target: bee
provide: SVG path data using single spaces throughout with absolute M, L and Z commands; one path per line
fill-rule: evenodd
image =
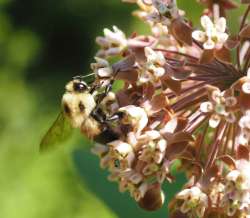
M 65 92 L 62 98 L 62 109 L 54 123 L 42 139 L 40 144 L 40 148 L 42 151 L 52 147 L 64 141 L 69 138 L 74 128 L 79 128 L 84 135 L 98 143 L 103 144 L 119 138 L 119 136 L 123 130 L 116 128 L 115 122 L 124 118 L 124 113 L 118 110 L 109 110 L 108 104 L 116 102 L 115 94 L 111 91 L 115 80 L 123 80 L 133 84 L 137 79 L 137 72 L 135 69 L 135 55 L 131 55 L 126 58 L 112 65 L 113 74 L 107 77 L 99 77 L 95 72 L 86 76 L 90 76 L 95 75 L 96 77 L 93 83 L 89 86 L 84 80 L 85 76 L 75 76 L 65 87 Z M 130 72 L 130 77 L 128 77 L 128 72 Z
M 66 140 L 71 135 L 72 129 L 79 128 L 83 134 L 97 142 L 103 144 L 109 142 L 118 138 L 118 134 L 111 128 L 111 123 L 120 118 L 123 115 L 119 112 L 112 115 L 106 114 L 103 109 L 106 103 L 111 101 L 115 101 L 115 94 L 111 92 L 113 81 L 108 84 L 100 94 L 99 90 L 101 85 L 99 84 L 94 84 L 90 86 L 85 82 L 81 76 L 75 76 L 65 87 L 65 92 L 62 98 L 62 103 L 61 101 L 62 108 L 61 112 L 52 126 L 48 131 L 41 141 L 40 148 L 42 151 L 55 145 Z
M 101 133 L 101 124 L 92 116 L 92 112 L 93 112 L 97 105 L 95 98 L 95 93 L 92 92 L 85 82 L 79 79 L 74 79 L 66 85 L 66 91 L 62 98 L 62 107 L 64 114 L 70 122 L 73 128 L 80 128 L 82 132 L 86 134 L 88 138 L 92 138 L 97 135 Z

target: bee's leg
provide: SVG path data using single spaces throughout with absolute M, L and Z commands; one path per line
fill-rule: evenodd
M 94 119 L 102 124 L 105 124 L 106 120 L 106 115 L 99 109 L 101 108 L 97 108 L 91 112 L 91 115 Z
M 98 96 L 96 108 L 91 112 L 91 115 L 94 119 L 103 124 L 107 121 L 107 117 L 106 116 L 100 108 L 101 107 L 99 107 L 104 98 L 106 97 L 111 90 L 112 88 L 112 83 L 111 83 L 105 88 L 105 92 L 99 95 Z
M 101 87 L 101 84 L 93 84 L 92 87 L 91 87 L 89 92 L 92 94 L 98 89 Z
M 97 104 L 97 108 L 103 100 L 108 94 L 112 89 L 113 81 L 111 81 L 105 88 L 105 90 L 103 94 L 102 92 L 99 96 L 98 94 Z
M 110 91 L 112 90 L 112 85 L 113 87 L 114 80 L 110 80 L 112 81 L 107 85 L 105 89 L 105 93 L 103 93 L 107 96 Z
M 107 124 L 109 122 L 113 122 L 123 118 L 124 114 L 123 112 L 118 112 L 109 117 L 107 117 L 98 107 L 96 110 L 92 111 L 91 115 L 94 119 L 103 124 Z
M 116 113 L 111 116 L 106 118 L 107 123 L 108 122 L 111 122 L 116 121 L 123 118 L 124 114 L 123 112 L 118 112 Z
M 102 144 L 106 144 L 112 141 L 119 139 L 120 134 L 112 128 L 112 124 L 109 122 L 113 122 L 116 121 L 120 119 L 124 116 L 123 112 L 117 112 L 110 117 L 106 117 L 104 124 L 105 124 L 103 129 L 102 133 L 95 138 L 95 141 Z
M 100 105 L 104 98 L 108 96 L 109 92 L 112 90 L 112 86 L 115 80 L 113 79 L 112 79 L 109 84 L 105 87 L 105 89 L 104 93 L 99 94 L 97 97 L 96 104 L 97 102 L 96 107 L 91 114 L 92 117 L 101 123 L 104 124 L 107 122 L 105 121 L 111 121 L 113 119 L 115 120 L 119 118 L 114 119 L 116 118 L 115 117 L 111 119 L 110 117 L 108 120 L 106 116 L 100 108 Z

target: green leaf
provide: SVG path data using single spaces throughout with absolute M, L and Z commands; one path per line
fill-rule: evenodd
M 72 134 L 73 130 L 72 132 L 73 129 L 70 124 L 66 117 L 64 116 L 63 112 L 61 112 L 56 119 L 53 124 L 42 139 L 40 145 L 40 150 L 41 152 L 46 151 L 55 147 L 61 143 L 65 142 L 68 138 L 69 139 Z

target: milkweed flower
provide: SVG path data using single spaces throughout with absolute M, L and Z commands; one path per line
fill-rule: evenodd
M 145 82 L 152 81 L 150 80 L 156 81 L 165 74 L 165 70 L 164 68 L 165 62 L 165 58 L 162 52 L 158 51 L 159 52 L 156 52 L 152 49 L 150 47 L 146 47 L 145 50 L 145 55 L 147 59 L 146 65 L 145 68 L 147 69 L 142 69 L 141 79 L 139 80 L 143 83 Z
M 125 35 L 120 29 L 115 26 L 113 26 L 113 31 L 106 28 L 105 30 L 104 28 L 104 37 L 98 37 L 96 40 L 97 44 L 101 46 L 102 49 L 97 53 L 97 56 L 104 57 L 110 56 L 114 56 L 119 54 L 126 48 L 127 44 L 127 40 Z
M 201 191 L 199 187 L 195 186 L 192 187 L 188 189 L 185 189 L 178 193 L 176 196 L 177 199 L 183 200 L 183 202 L 180 208 L 181 212 L 185 214 L 186 213 L 190 212 L 194 214 L 194 216 L 203 217 L 205 211 L 208 206 L 208 198 L 206 194 Z
M 174 164 L 179 163 L 177 170 L 184 172 L 188 182 L 176 195 L 169 204 L 170 218 L 215 217 L 242 217 L 246 218 L 250 216 L 250 70 L 250 26 L 247 20 L 250 10 L 249 0 L 241 0 L 242 6 L 248 6 L 239 25 L 237 36 L 231 34 L 227 25 L 230 21 L 225 10 L 236 8 L 235 1 L 217 0 L 197 0 L 206 7 L 200 21 L 203 30 L 198 30 L 179 8 L 175 0 L 122 0 L 135 5 L 140 7 L 134 14 L 150 26 L 152 33 L 147 35 L 139 35 L 135 33 L 127 37 L 121 30 L 114 26 L 112 30 L 104 29 L 104 36 L 98 37 L 96 41 L 100 48 L 91 66 L 94 76 L 92 85 L 95 89 L 92 100 L 98 96 L 102 96 L 102 101 L 96 103 L 98 111 L 102 113 L 104 119 L 100 121 L 105 140 L 104 145 L 97 144 L 91 149 L 99 158 L 101 167 L 109 171 L 108 179 L 118 183 L 119 190 L 123 192 L 127 191 L 140 207 L 146 210 L 156 210 L 163 206 L 165 197 L 162 187 L 166 183 L 176 182 L 172 170 Z M 116 92 L 110 92 L 110 88 L 117 80 L 122 81 L 122 85 Z M 82 116 L 77 116 L 78 124 L 74 127 L 81 127 L 81 123 L 85 121 Z M 105 98 L 106 91 L 110 93 L 109 97 Z M 108 129 L 112 137 L 106 134 Z M 75 107 L 78 113 L 79 108 Z
M 211 94 L 209 94 L 210 101 L 201 103 L 200 108 L 201 111 L 205 113 L 211 113 L 211 118 L 210 116 L 209 123 L 210 127 L 215 128 L 217 127 L 221 120 L 222 119 L 223 119 L 227 122 L 232 123 L 236 122 L 236 118 L 234 109 L 237 104 L 237 100 L 236 97 L 232 96 L 231 97 L 229 93 L 222 93 L 220 90 L 209 87 L 214 90 L 211 90 Z
M 221 17 L 213 23 L 209 17 L 205 15 L 201 17 L 201 24 L 204 29 L 204 32 L 202 31 L 197 30 L 192 33 L 192 37 L 196 40 L 203 43 L 204 50 L 205 49 L 212 49 L 216 48 L 217 49 L 221 49 L 223 45 L 226 41 L 228 39 L 228 35 L 229 34 L 225 33 L 226 29 L 226 19 L 223 17 Z
M 241 151 L 239 151 L 238 158 L 240 159 L 235 160 L 234 163 L 233 169 L 228 172 L 225 177 L 225 186 L 224 193 L 225 193 L 222 199 L 221 200 L 221 207 L 225 207 L 226 208 L 226 212 L 228 216 L 233 216 L 237 213 L 239 217 L 246 217 L 249 215 L 250 209 L 250 175 L 249 171 L 250 169 L 249 154 L 249 150 L 244 147 L 241 147 Z

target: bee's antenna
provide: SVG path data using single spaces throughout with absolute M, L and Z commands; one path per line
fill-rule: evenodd
M 82 76 L 84 77 L 83 78 L 89 77 L 95 75 L 95 73 L 91 73 L 87 75 Z
M 90 73 L 92 74 L 84 75 L 78 75 L 73 77 L 73 79 L 77 79 L 82 80 L 85 78 L 95 75 L 95 73 Z
M 73 80 L 81 80 L 82 77 L 79 75 L 72 77 Z

